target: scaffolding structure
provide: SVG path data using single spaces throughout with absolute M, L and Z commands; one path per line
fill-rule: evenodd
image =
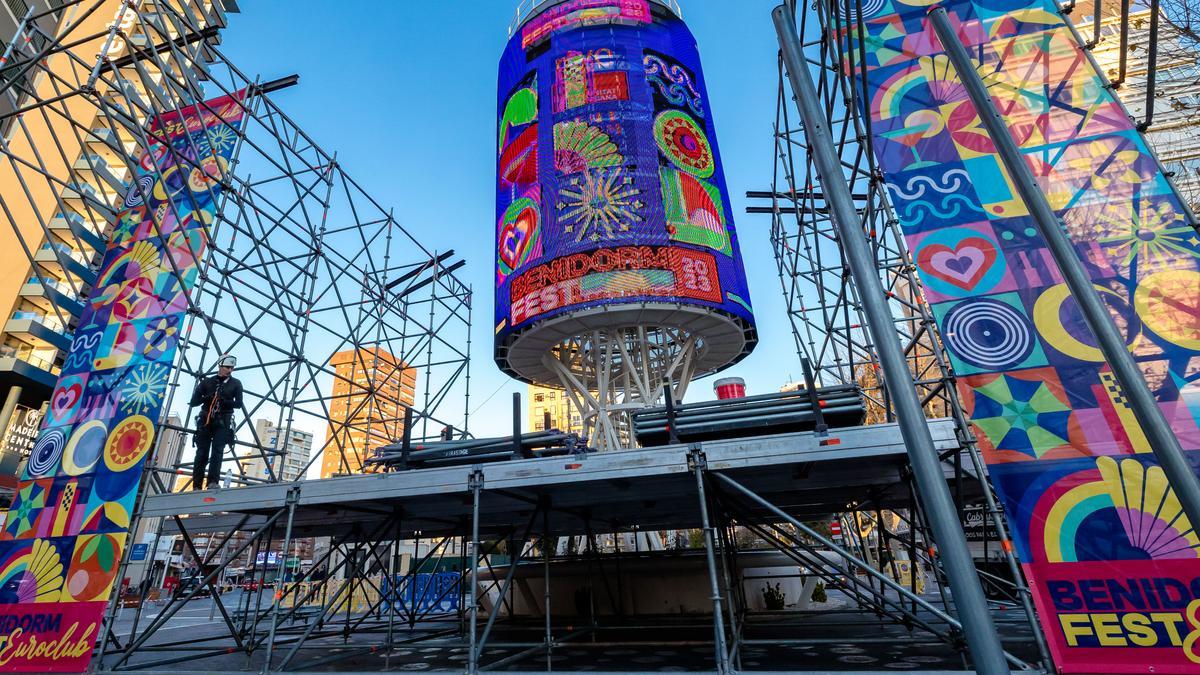
M 196 410 L 188 405 L 194 382 L 214 371 L 221 355 L 235 355 L 246 407 L 235 415 L 234 441 L 225 451 L 225 488 L 296 481 L 327 456 L 338 473 L 358 472 L 373 449 L 408 433 L 415 439 L 468 435 L 472 289 L 456 274 L 465 263 L 451 250 L 435 250 L 422 243 L 272 100 L 271 92 L 296 84 L 296 75 L 265 82 L 238 69 L 217 47 L 224 17 L 219 7 L 191 0 L 73 0 L 43 11 L 31 6 L 6 44 L 1 64 L 0 161 L 15 177 L 5 188 L 0 227 L 11 227 L 34 273 L 29 282 L 44 302 L 47 341 L 63 351 L 48 369 L 56 375 L 90 292 L 118 212 L 152 189 L 161 174 L 130 182 L 136 167 L 166 165 L 143 157 L 166 151 L 220 188 L 215 215 L 204 227 L 206 250 L 181 323 L 163 328 L 178 334 L 177 350 L 156 431 L 160 450 L 149 462 L 132 525 L 138 528 L 145 498 L 190 487 L 190 457 L 177 450 L 194 431 Z M 242 107 L 240 129 L 205 139 L 210 146 L 187 159 L 154 131 L 153 120 L 188 109 L 214 112 L 207 102 L 225 96 Z M 302 465 L 284 466 L 293 432 L 321 436 Z M 153 566 L 164 522 L 148 524 L 153 541 L 145 567 Z M 126 548 L 117 579 L 126 576 L 133 546 Z M 216 151 L 223 143 L 233 145 L 227 167 Z M 118 609 L 121 592 L 112 591 L 108 625 Z M 189 283 L 174 269 L 172 282 L 187 290 Z M 264 420 L 273 431 L 268 439 L 258 429 Z
M 388 670 L 407 645 L 429 649 L 470 673 L 525 664 L 550 671 L 568 648 L 599 649 L 618 643 L 642 650 L 682 647 L 704 649 L 704 665 L 721 673 L 755 669 L 752 652 L 827 644 L 897 642 L 971 666 L 959 618 L 931 547 L 934 542 L 861 318 L 804 151 L 804 136 L 789 116 L 787 80 L 780 75 L 777 182 L 766 196 L 798 346 L 823 381 L 863 385 L 874 408 L 867 427 L 596 454 L 584 460 L 553 458 L 294 482 L 280 481 L 281 449 L 255 436 L 253 417 L 272 416 L 283 437 L 306 421 L 331 425 L 322 452 L 336 452 L 349 473 L 371 448 L 344 441 L 333 419 L 365 420 L 392 436 L 467 435 L 471 290 L 454 275 L 462 261 L 423 246 L 269 99 L 269 93 L 291 81 L 261 82 L 243 75 L 219 52 L 212 31 L 198 28 L 170 4 L 123 3 L 124 19 L 99 36 L 41 34 L 39 42 L 14 40 L 0 91 L 19 103 L 2 121 L 19 130 L 31 115 L 62 117 L 73 135 L 105 153 L 107 166 L 130 169 L 152 142 L 144 129 L 154 116 L 244 90 L 246 111 L 210 235 L 210 252 L 189 304 L 166 410 L 180 410 L 179 424 L 160 420 L 160 432 L 190 433 L 190 416 L 174 393 L 211 369 L 220 354 L 235 353 L 247 392 L 230 487 L 215 493 L 174 492 L 180 457 L 152 466 L 134 518 L 160 519 L 150 557 L 162 537 L 177 535 L 201 569 L 197 584 L 151 607 L 147 600 L 125 610 L 114 592 L 96 659 L 97 672 L 316 671 L 336 666 Z M 982 500 L 1008 541 L 947 374 L 947 367 L 864 140 L 870 135 L 851 114 L 856 86 L 827 67 L 837 60 L 836 11 L 822 1 L 799 16 L 815 71 L 872 239 L 924 404 L 931 415 L 930 431 L 960 506 Z M 597 543 L 606 536 L 685 528 L 700 535 L 690 554 L 703 569 L 708 615 L 654 615 L 632 623 L 624 606 L 621 569 L 664 557 Z M 849 601 L 842 615 L 809 608 L 766 612 L 752 608 L 746 560 L 768 552 Z M 1049 665 L 1020 575 L 985 577 L 1011 665 L 1028 671 Z M 330 537 L 330 547 L 291 581 L 267 592 L 267 566 L 257 568 L 252 589 L 227 605 L 217 588 L 232 560 L 290 546 L 299 537 Z M 420 401 L 376 391 L 336 398 L 332 382 L 356 380 L 331 365 L 333 354 L 380 348 L 396 357 L 396 372 L 415 371 Z M 27 180 L 70 191 L 78 171 L 100 170 L 91 160 L 61 175 L 3 148 L 4 161 L 15 162 Z M 201 595 L 212 595 L 216 629 L 168 634 L 170 620 Z M 552 592 L 552 570 L 585 564 L 591 583 L 565 600 Z M 84 58 L 72 47 L 86 37 L 135 45 L 120 59 Z M 132 186 L 115 186 L 106 199 L 77 200 L 101 222 Z M 92 107 L 107 122 L 107 135 L 73 125 L 76 106 Z M 71 80 L 45 66 L 55 54 L 74 59 L 85 76 Z M 422 570 L 450 565 L 458 575 L 432 586 Z M 557 556 L 559 537 L 582 538 L 584 550 Z M 543 581 L 541 600 L 518 588 L 538 575 Z M 842 541 L 812 523 L 839 521 Z M 265 478 L 243 472 L 250 460 L 267 466 Z M 417 551 L 426 550 L 406 569 L 401 549 Z M 55 82 L 52 96 L 22 83 Z M 922 568 L 929 570 L 929 588 L 919 589 Z M 21 29 L 37 30 L 32 12 Z
M 295 76 L 265 83 L 244 75 L 215 47 L 215 30 L 188 25 L 190 13 L 170 3 L 123 3 L 124 17 L 104 35 L 38 34 L 39 41 L 21 39 L 26 29 L 40 32 L 32 11 L 9 47 L 2 91 L 17 107 L 3 116 L 11 135 L 29 134 L 34 119 L 41 121 L 38 131 L 64 132 L 87 151 L 63 172 L 41 156 L 62 147 L 55 137 L 34 145 L 32 161 L 5 144 L 0 161 L 10 162 L 26 190 L 48 190 L 56 195 L 58 212 L 84 224 L 73 227 L 67 236 L 105 238 L 122 199 L 147 187 L 121 182 L 155 140 L 145 131 L 151 119 L 212 98 L 244 92 L 244 118 L 228 170 L 223 174 L 219 210 L 207 229 L 209 248 L 189 302 L 165 409 L 178 414 L 182 424 L 166 425 L 167 431 L 190 433 L 193 410 L 185 410 L 193 381 L 214 370 L 219 355 L 234 354 L 246 394 L 245 413 L 237 416 L 231 466 L 234 486 L 279 480 L 282 445 L 257 436 L 253 419 L 267 418 L 284 438 L 294 429 L 328 427 L 324 444 L 315 449 L 301 475 L 324 453 L 337 453 L 342 472 L 355 471 L 374 448 L 359 441 L 363 438 L 398 438 L 408 408 L 418 438 L 467 433 L 471 291 L 454 273 L 465 264 L 450 251 L 434 251 L 424 246 L 277 105 L 268 93 L 295 83 Z M 75 260 L 58 248 L 49 263 L 26 245 L 19 226 L 8 217 L 36 270 L 52 265 L 74 272 L 65 276 L 75 295 L 86 297 L 98 260 Z M 84 58 L 78 45 L 103 38 L 132 45 L 120 58 Z M 168 490 L 178 466 L 153 466 L 155 487 Z M 78 318 L 69 307 L 54 303 L 55 319 L 67 332 Z M 410 389 L 371 386 L 380 381 L 400 381 L 405 373 L 417 383 Z M 78 189 L 93 176 L 105 176 L 106 191 Z M 265 476 L 246 475 L 245 466 L 254 459 L 265 465 Z M 352 351 L 349 368 L 334 368 L 333 356 Z M 105 122 L 91 129 L 75 121 L 89 116 Z M 51 82 L 54 95 L 31 85 L 34 81 Z M 92 11 L 103 2 L 66 3 Z M 388 353 L 393 359 L 372 359 L 375 349 Z M 48 239 L 53 225 L 48 217 L 41 227 Z M 6 194 L 10 211 L 19 194 Z M 337 381 L 347 393 L 333 395 Z
M 317 672 L 326 669 L 381 670 L 417 663 L 438 670 L 571 669 L 571 656 L 590 664 L 616 645 L 622 657 L 604 669 L 631 670 L 661 649 L 687 649 L 701 668 L 724 673 L 759 670 L 759 653 L 799 658 L 792 649 L 889 644 L 890 649 L 956 669 L 971 664 L 951 600 L 927 552 L 932 541 L 906 467 L 904 442 L 894 423 L 828 431 L 598 453 L 587 458 L 530 459 L 238 488 L 217 493 L 156 494 L 145 499 L 144 516 L 164 518 L 198 558 L 197 533 L 222 532 L 219 543 L 208 549 L 200 583 L 150 608 L 115 618 L 100 655 L 97 673 L 206 671 Z M 332 545 L 309 570 L 267 592 L 265 569 L 250 591 L 228 603 L 215 590 L 227 559 L 301 537 L 332 537 Z M 797 571 L 809 590 L 818 582 L 850 603 L 839 612 L 805 608 L 764 612 L 748 595 L 756 591 L 755 559 L 766 556 Z M 705 613 L 637 612 L 639 573 L 665 565 L 694 579 Z M 1026 622 L 1014 603 L 998 596 L 992 606 L 1012 667 L 1032 671 L 1040 658 Z M 218 621 L 185 637 L 168 631 L 171 618 L 211 589 Z M 638 532 L 688 528 L 696 533 L 697 547 L 686 551 L 648 551 L 638 548 Z M 953 420 L 935 420 L 929 426 L 940 451 L 958 448 Z M 813 523 L 842 511 L 843 539 Z M 454 572 L 437 584 L 423 570 L 447 569 Z M 560 538 L 583 542 L 576 551 L 561 554 Z M 408 546 L 420 554 L 407 562 L 399 551 Z
M 939 456 L 953 474 L 953 489 L 960 520 L 965 523 L 967 509 L 981 511 L 987 523 L 995 523 L 997 542 L 993 550 L 1004 564 L 980 569 L 981 584 L 993 593 L 1001 592 L 1020 606 L 1035 638 L 1044 664 L 1050 663 L 1032 603 L 1032 597 L 1010 547 L 998 545 L 1008 541 L 1005 524 L 955 387 L 953 375 L 930 308 L 922 294 L 920 282 L 871 148 L 871 120 L 859 114 L 859 98 L 866 92 L 866 68 L 860 55 L 838 36 L 861 34 L 860 5 L 853 0 L 824 0 L 800 7 L 794 2 L 786 3 L 796 22 L 808 65 L 861 226 L 870 243 L 876 269 L 887 298 L 893 324 L 922 407 L 929 418 L 947 417 L 955 421 L 957 447 Z M 748 212 L 772 215 L 771 238 L 799 359 L 810 364 L 819 383 L 856 384 L 864 389 L 868 403 L 868 423 L 896 420 L 897 410 L 889 399 L 856 284 L 833 222 L 833 209 L 820 188 L 809 135 L 796 114 L 795 97 L 780 58 L 774 134 L 775 160 L 771 191 L 749 191 L 746 196 L 771 202 L 749 207 Z M 974 506 L 962 495 L 967 482 L 976 493 Z M 983 562 L 989 558 L 985 531 Z

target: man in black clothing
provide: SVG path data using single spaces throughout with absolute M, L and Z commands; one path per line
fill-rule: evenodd
M 192 396 L 190 406 L 201 406 L 196 419 L 196 431 L 194 437 L 196 452 L 193 468 L 193 490 L 204 490 L 205 469 L 207 465 L 207 481 L 209 488 L 219 485 L 224 448 L 233 441 L 233 410 L 242 408 L 242 384 L 231 375 L 237 359 L 230 355 L 223 355 L 218 363 L 218 374 L 201 379 L 197 384 Z

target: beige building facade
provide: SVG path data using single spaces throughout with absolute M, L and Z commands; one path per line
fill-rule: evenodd
M 527 421 L 526 430 L 531 431 L 541 431 L 547 429 L 557 429 L 563 431 L 578 433 L 583 433 L 583 424 L 579 409 L 571 400 L 565 390 L 530 384 L 527 393 Z M 545 425 L 549 414 L 549 426 Z
M 321 477 L 326 478 L 339 474 L 360 473 L 364 462 L 376 448 L 392 443 L 403 435 L 404 408 L 414 406 L 417 375 L 415 370 L 381 347 L 373 346 L 338 352 L 331 357 L 330 364 L 335 371 L 329 406 L 329 424 L 326 443 L 323 449 Z
M 273 470 L 276 482 L 289 482 L 303 479 L 312 451 L 314 434 L 293 428 L 289 429 L 282 428 L 267 419 L 258 419 L 255 423 L 255 435 L 260 446 L 279 454 L 263 453 L 271 463 L 271 472 L 262 456 L 256 455 L 242 462 L 243 473 L 248 480 L 255 482 L 270 482 Z

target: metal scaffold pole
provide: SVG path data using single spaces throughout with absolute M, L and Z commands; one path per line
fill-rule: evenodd
M 955 34 L 944 7 L 934 7 L 928 15 L 932 25 L 993 143 L 998 154 L 1019 192 L 1097 343 L 1119 384 L 1140 427 L 1193 526 L 1200 522 L 1200 480 L 1189 464 L 1176 435 L 1166 420 L 1141 372 L 1078 256 L 1065 229 L 1038 184 L 994 103 L 967 50 Z
M 1010 672 L 951 497 L 900 342 L 865 234 L 861 229 L 853 198 L 846 183 L 803 52 L 795 21 L 787 6 L 782 4 L 772 12 L 782 54 L 828 205 L 847 264 L 859 293 L 862 309 L 878 355 L 888 393 L 891 398 L 913 472 L 941 554 L 941 562 L 950 581 L 958 614 L 977 671 L 986 675 Z
M 716 567 L 715 552 L 715 539 L 711 525 L 704 482 L 705 462 L 704 456 L 697 445 L 692 450 L 689 456 L 695 478 L 701 518 L 702 533 L 713 609 L 713 622 L 715 657 L 718 674 L 723 675 L 732 672 L 726 641 L 722 606 L 723 602 Z
M 477 647 L 478 643 L 477 637 L 478 605 L 479 600 L 477 596 L 478 587 L 479 557 L 479 521 L 480 503 L 483 475 L 477 468 L 471 475 L 469 486 L 472 496 L 471 537 L 469 544 L 470 558 L 470 585 L 468 589 L 467 609 L 469 617 L 469 644 L 467 672 L 472 675 L 478 672 L 479 654 Z M 463 575 L 468 572 L 464 568 Z

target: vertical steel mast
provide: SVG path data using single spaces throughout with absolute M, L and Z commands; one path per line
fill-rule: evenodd
M 798 109 L 811 143 L 811 151 L 854 284 L 858 287 L 862 309 L 879 358 L 885 384 L 896 410 L 897 420 L 908 451 L 911 465 L 954 595 L 955 604 L 978 672 L 987 674 L 1010 672 L 967 546 L 914 383 L 905 360 L 868 243 L 863 231 L 822 111 L 818 105 L 819 98 L 802 53 L 801 43 L 793 16 L 785 4 L 773 10 L 773 18 Z

